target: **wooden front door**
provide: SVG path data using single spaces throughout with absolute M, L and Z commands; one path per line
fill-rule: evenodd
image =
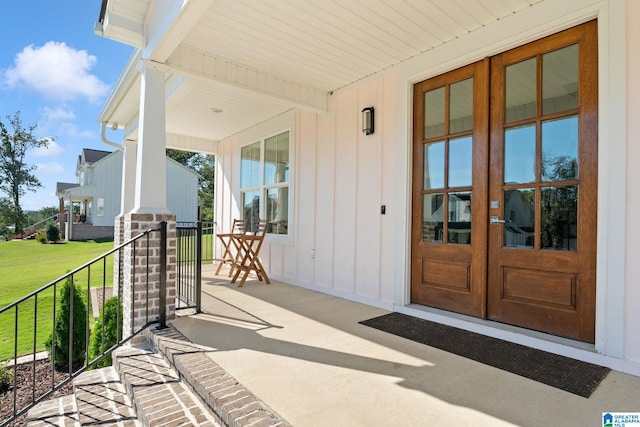
M 581 340 L 593 342 L 595 331 L 595 287 L 597 168 L 597 54 L 596 25 L 593 21 L 418 84 L 414 88 L 414 151 L 411 297 L 414 302 Z

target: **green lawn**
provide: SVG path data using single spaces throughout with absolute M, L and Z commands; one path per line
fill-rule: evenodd
M 70 242 L 62 244 L 42 244 L 34 240 L 21 241 L 0 242 L 0 309 L 25 296 L 112 249 L 114 242 Z M 34 349 L 33 330 L 37 328 L 35 347 L 36 351 L 44 351 L 44 343 L 51 332 L 53 321 L 53 288 L 40 294 L 37 301 L 33 298 L 20 305 L 17 311 L 18 321 L 18 355 L 31 353 Z M 0 361 L 13 357 L 14 345 L 16 310 L 13 309 L 0 314 Z M 108 256 L 106 263 L 101 262 L 91 267 L 90 278 L 92 286 L 101 285 L 103 276 L 106 272 L 107 281 L 110 285 L 113 268 L 113 256 Z M 73 279 L 86 296 L 88 273 L 85 269 Z M 37 322 L 34 322 L 34 310 L 37 310 Z

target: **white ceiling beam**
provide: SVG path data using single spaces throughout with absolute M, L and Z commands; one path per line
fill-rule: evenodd
M 215 81 L 272 97 L 288 102 L 294 107 L 300 107 L 312 109 L 321 112 L 328 112 L 329 94 L 323 90 L 287 80 L 278 76 L 199 51 L 182 46 L 178 46 L 166 62 L 173 72 L 184 74 L 198 78 Z
M 166 136 L 166 144 L 167 148 L 175 149 L 185 151 L 209 154 L 217 154 L 218 150 L 218 141 L 207 139 L 190 136 L 167 133 Z
M 180 44 L 186 36 L 195 26 L 212 3 L 212 0 L 184 0 L 180 1 L 166 0 L 157 0 L 147 10 L 151 12 L 145 19 L 144 47 L 142 53 L 142 58 L 163 63 Z

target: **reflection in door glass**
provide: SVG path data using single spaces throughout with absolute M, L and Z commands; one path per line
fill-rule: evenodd
M 455 83 L 450 86 L 449 126 L 449 134 L 454 133 L 471 130 L 473 126 L 472 115 L 473 117 L 473 77 L 468 79 Z
M 577 248 L 577 210 L 578 186 L 560 186 L 558 187 L 548 187 L 542 189 L 542 198 L 541 203 L 542 207 L 541 218 L 541 248 L 570 251 L 575 251 Z
M 460 193 L 449 193 L 448 198 L 448 243 L 471 244 L 471 192 L 462 192 Z
M 515 189 L 504 191 L 504 246 L 508 247 L 529 248 L 534 248 L 535 202 L 535 189 Z
M 443 230 L 444 208 L 443 204 L 444 196 L 443 194 L 428 194 L 423 196 L 423 241 L 430 242 L 442 242 L 443 234 Z
M 433 189 L 444 188 L 444 172 L 445 158 L 444 141 L 439 141 L 437 142 L 425 144 L 424 149 L 424 163 L 423 167 L 424 187 L 425 190 Z
M 449 140 L 449 153 L 448 186 L 451 187 L 455 187 L 472 186 L 472 136 L 466 136 L 461 138 L 453 139 Z
M 545 121 L 542 125 L 542 180 L 546 182 L 554 181 L 573 180 L 578 178 L 578 116 L 571 116 L 555 120 Z
M 505 122 L 529 118 L 536 116 L 536 59 L 532 58 L 506 67 L 505 108 Z
M 535 125 L 528 125 L 505 130 L 504 165 L 504 183 L 527 183 L 535 181 L 535 163 L 536 158 Z
M 425 103 L 424 108 L 424 139 L 444 135 L 445 131 L 445 88 L 442 87 L 437 89 L 432 90 L 425 93 L 424 102 Z
M 542 56 L 542 110 L 543 114 L 547 114 L 577 108 L 578 106 L 578 72 L 579 52 L 578 43 L 558 50 L 547 53 Z

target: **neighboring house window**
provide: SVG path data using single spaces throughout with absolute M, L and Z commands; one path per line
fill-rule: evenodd
M 99 216 L 103 216 L 104 214 L 104 198 L 97 198 L 97 210 L 96 215 Z
M 242 210 L 243 218 L 248 220 L 249 230 L 253 230 L 254 225 L 259 218 L 265 218 L 269 220 L 268 234 L 288 235 L 289 207 L 289 155 L 290 151 L 289 130 L 245 146 L 241 148 L 241 177 L 240 181 Z

